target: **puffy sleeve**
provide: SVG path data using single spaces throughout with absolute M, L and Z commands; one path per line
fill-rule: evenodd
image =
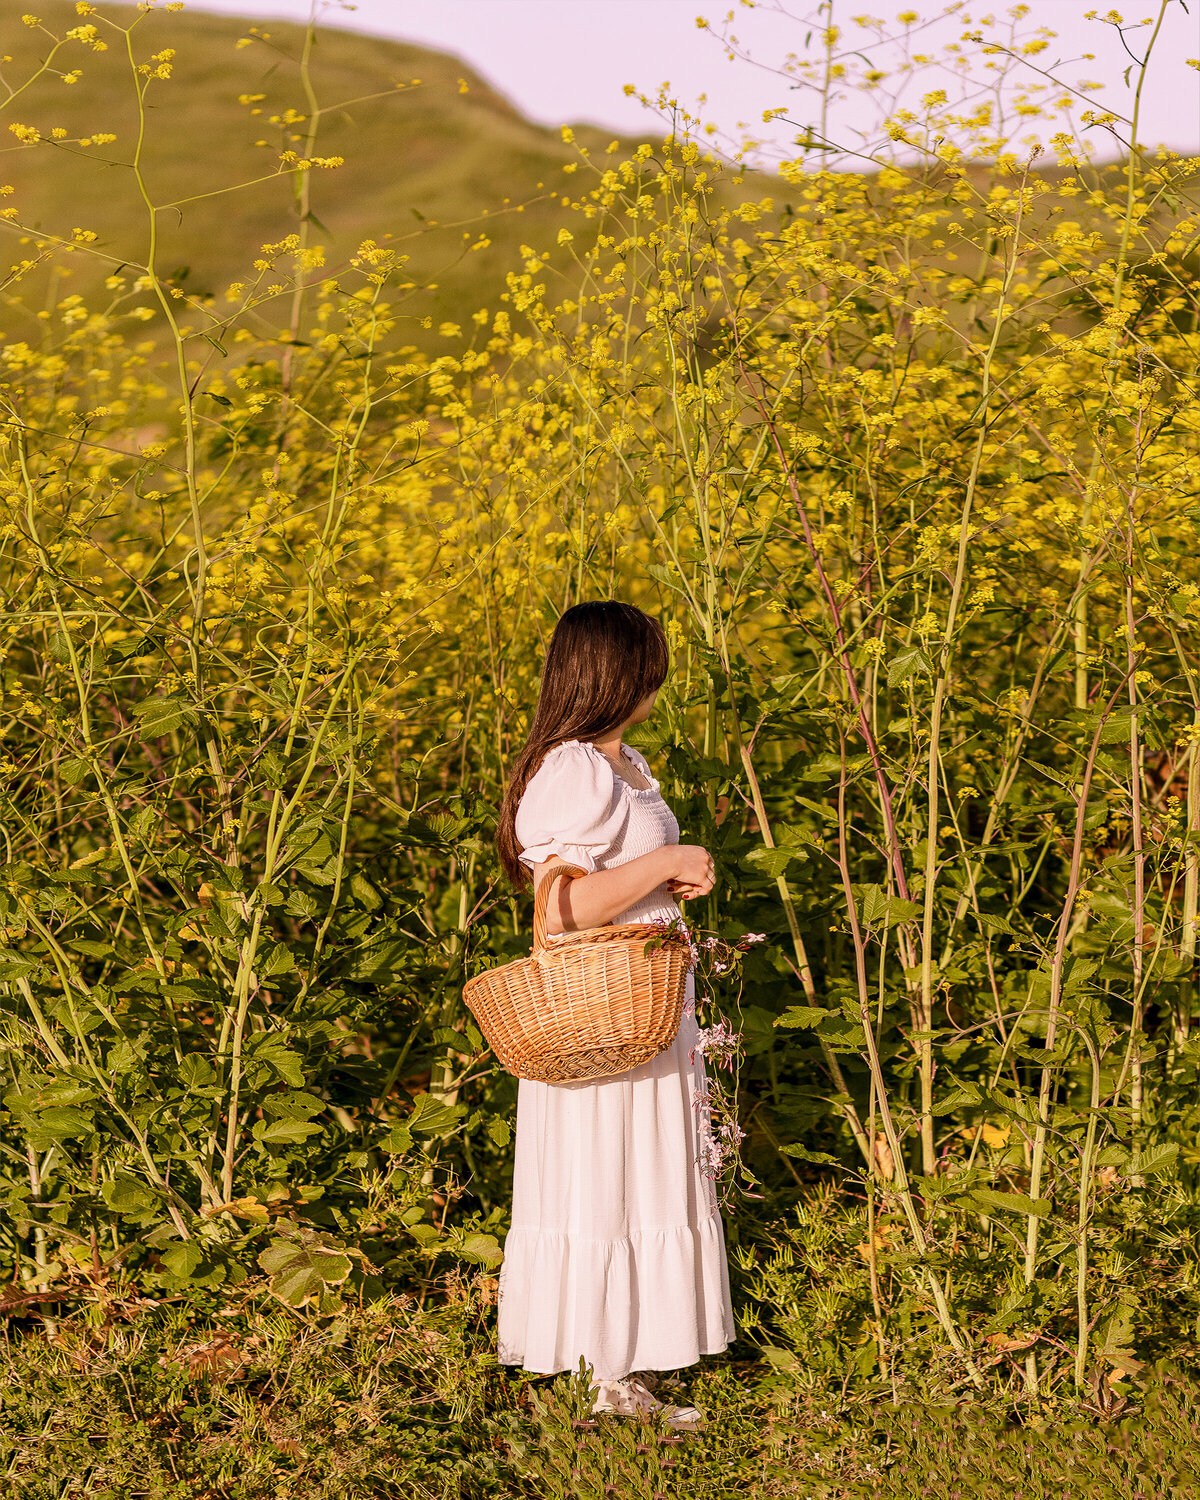
M 577 740 L 569 740 L 550 750 L 528 783 L 516 811 L 514 833 L 522 848 L 518 859 L 530 866 L 557 855 L 590 873 L 621 831 L 628 812 L 614 773 L 601 753 Z

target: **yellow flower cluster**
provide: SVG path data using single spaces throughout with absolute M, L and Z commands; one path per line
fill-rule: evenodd
M 1118 632 L 1130 587 L 1159 640 L 1194 624 L 1200 589 L 1195 556 L 1141 551 L 1140 537 L 1170 535 L 1200 478 L 1200 428 L 1185 373 L 1195 366 L 1195 213 L 1166 207 L 1193 167 L 1166 157 L 1124 194 L 1059 148 L 1061 173 L 1042 177 L 1006 149 L 986 173 L 931 145 L 914 164 L 832 172 L 806 156 L 785 163 L 768 194 L 688 140 L 671 137 L 629 152 L 577 150 L 552 245 L 523 245 L 495 305 L 444 318 L 416 301 L 402 250 L 369 236 L 333 271 L 309 226 L 262 245 L 222 298 L 197 301 L 148 263 L 108 275 L 103 306 L 66 293 L 0 352 L 25 449 L 9 448 L 3 517 L 10 573 L 100 614 L 109 647 L 141 638 L 124 600 L 139 600 L 178 646 L 204 657 L 199 679 L 246 692 L 269 723 L 282 714 L 269 686 L 292 663 L 365 673 L 363 699 L 410 749 L 417 741 L 415 703 L 451 699 L 469 676 L 474 717 L 505 738 L 536 687 L 533 660 L 492 666 L 515 623 L 579 597 L 626 596 L 665 613 L 671 650 L 688 681 L 737 620 L 738 648 L 759 675 L 837 640 L 876 686 L 897 650 L 949 641 L 975 659 L 1015 631 L 1075 640 L 1083 690 Z M 94 253 L 95 233 L 80 226 L 38 240 L 38 256 Z M 937 88 L 897 128 L 916 141 L 949 105 Z M 283 168 L 301 174 L 342 160 L 285 150 Z M 1000 711 L 1013 712 L 1023 693 L 996 679 L 987 688 Z M 165 47 L 142 65 L 142 77 L 168 77 L 175 51 Z M 416 316 L 443 342 L 435 354 L 410 342 Z M 1141 572 L 1127 585 L 1118 564 L 1131 535 Z M 966 122 L 983 149 L 998 127 L 982 112 Z M 47 148 L 34 125 L 11 125 L 22 146 Z M 396 672 L 398 659 L 421 652 L 417 679 Z M 81 25 L 71 39 L 95 46 L 96 27 Z M 280 108 L 280 129 L 307 118 Z

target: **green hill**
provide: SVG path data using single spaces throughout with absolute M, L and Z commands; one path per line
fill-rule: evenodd
M 337 170 L 311 172 L 313 238 L 326 246 L 330 267 L 346 259 L 364 237 L 404 241 L 414 279 L 438 286 L 420 310 L 453 319 L 493 298 L 523 244 L 549 245 L 567 215 L 552 195 L 575 152 L 555 131 L 531 123 L 459 60 L 415 46 L 332 28 L 318 28 L 310 59 L 311 92 L 321 112 L 313 154 L 345 158 Z M 180 205 L 158 214 L 160 271 L 180 274 L 189 291 L 219 291 L 246 273 L 261 244 L 280 240 L 300 224 L 291 175 L 279 175 L 277 157 L 308 125 L 270 122 L 310 114 L 301 67 L 305 27 L 188 11 L 144 13 L 132 36 L 136 61 L 173 47 L 170 78 L 149 80 L 142 163 L 153 202 Z M 68 238 L 75 227 L 97 231 L 97 247 L 119 260 L 145 261 L 148 217 L 131 168 L 139 132 L 135 94 L 124 36 L 103 24 L 104 17 L 127 27 L 139 14 L 134 6 L 100 4 L 92 17 L 79 17 L 71 0 L 30 0 L 42 25 L 21 26 L 10 8 L 4 43 L 6 179 L 23 223 Z M 52 293 L 94 291 L 107 269 L 82 255 L 71 286 Z M 53 38 L 90 21 L 109 47 L 102 52 L 70 39 L 55 49 Z M 612 137 L 581 125 L 577 138 L 601 154 Z M 7 128 L 12 123 L 37 129 L 43 140 L 25 146 Z M 486 250 L 464 255 L 464 232 L 474 241 L 483 229 L 492 242 Z M 80 146 L 79 138 L 115 134 L 113 142 Z M 51 69 L 21 88 L 47 58 Z M 254 24 L 260 38 L 239 47 Z M 81 69 L 75 83 L 60 75 Z

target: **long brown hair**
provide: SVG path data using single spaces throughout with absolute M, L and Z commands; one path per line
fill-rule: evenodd
M 514 832 L 516 810 L 528 783 L 549 751 L 566 740 L 592 741 L 625 722 L 646 696 L 660 688 L 668 673 L 669 657 L 667 638 L 659 622 L 633 605 L 613 600 L 581 602 L 567 609 L 557 621 L 547 651 L 536 706 L 526 742 L 516 759 L 498 817 L 496 844 L 502 868 L 516 887 L 533 883 L 531 870 L 517 859 L 521 849 Z

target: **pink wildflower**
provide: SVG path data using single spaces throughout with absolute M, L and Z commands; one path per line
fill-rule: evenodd
M 710 1027 L 699 1030 L 691 1051 L 690 1060 L 694 1061 L 697 1052 L 727 1068 L 731 1068 L 733 1057 L 741 1041 L 741 1034 L 733 1032 L 725 1021 L 721 1020 Z

